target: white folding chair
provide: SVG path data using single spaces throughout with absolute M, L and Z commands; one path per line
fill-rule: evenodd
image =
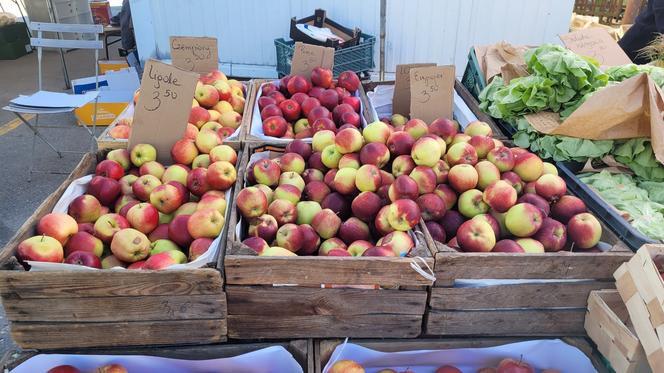
M 98 36 L 103 33 L 103 26 L 95 24 L 67 24 L 31 22 L 29 27 L 34 36 L 36 31 L 37 37 L 31 38 L 31 45 L 37 49 L 38 63 L 38 86 L 39 92 L 47 92 L 42 90 L 42 48 L 71 49 L 93 49 L 95 53 L 95 90 L 99 90 L 99 71 L 98 66 L 99 50 L 103 48 L 103 43 Z M 50 143 L 39 130 L 43 128 L 66 128 L 62 126 L 53 125 L 49 126 L 39 126 L 39 115 L 64 113 L 73 111 L 84 104 L 74 107 L 59 107 L 55 108 L 20 106 L 11 103 L 2 109 L 13 113 L 33 132 L 32 151 L 29 170 L 29 182 L 33 172 L 59 173 L 47 171 L 37 171 L 33 170 L 35 154 L 35 144 L 37 136 L 45 143 L 62 159 L 62 153 L 83 153 L 76 151 L 60 150 Z M 79 40 L 51 39 L 43 37 L 43 32 L 56 32 L 59 38 L 62 33 L 71 33 L 90 34 L 94 35 L 94 40 Z M 91 152 L 95 149 L 96 143 L 97 95 L 94 99 L 93 125 L 91 130 L 88 125 L 83 125 L 91 137 Z M 25 118 L 24 114 L 34 114 L 34 124 Z

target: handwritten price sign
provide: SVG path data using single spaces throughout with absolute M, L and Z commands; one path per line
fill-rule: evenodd
M 432 63 L 418 63 L 416 64 L 403 64 L 397 65 L 396 70 L 395 85 L 393 97 L 393 114 L 401 114 L 407 116 L 410 114 L 410 101 L 411 97 L 410 86 L 410 71 L 412 68 L 432 66 L 437 66 Z
M 201 73 L 206 73 L 218 69 L 218 43 L 216 38 L 204 37 L 184 37 L 170 36 L 170 43 L 171 57 L 173 65 L 183 70 Z
M 184 135 L 198 76 L 198 74 L 181 70 L 173 66 L 150 59 L 146 64 L 142 78 L 139 98 L 136 106 L 129 145 L 130 148 L 139 143 L 149 143 L 156 147 L 160 162 L 170 163 L 170 150 L 173 144 Z
M 453 93 L 455 77 L 454 72 L 454 66 L 431 66 L 423 67 L 411 68 L 409 72 L 410 76 L 410 114 L 412 118 L 419 118 L 430 124 L 434 119 L 442 117 L 452 119 L 453 101 Z
M 310 78 L 312 70 L 316 67 L 321 67 L 329 69 L 333 69 L 334 63 L 334 48 L 317 46 L 298 42 L 296 42 L 293 56 L 291 64 L 291 75 L 302 75 Z
M 631 63 L 630 59 L 613 38 L 608 33 L 606 30 L 599 28 L 590 28 L 588 29 L 578 30 L 571 33 L 560 35 L 560 39 L 567 48 L 580 55 L 590 57 L 598 61 L 601 66 L 617 66 Z

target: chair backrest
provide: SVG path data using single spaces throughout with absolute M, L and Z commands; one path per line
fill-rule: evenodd
M 35 22 L 30 22 L 29 27 L 33 35 L 36 30 L 37 36 L 30 39 L 31 45 L 37 48 L 38 56 L 38 89 L 42 91 L 42 48 L 79 49 L 91 49 L 95 50 L 95 57 L 94 61 L 95 65 L 96 88 L 98 88 L 98 68 L 99 50 L 103 48 L 103 43 L 99 38 L 99 34 L 103 34 L 103 26 L 96 24 L 66 24 Z M 61 38 L 61 33 L 73 33 L 90 34 L 94 35 L 94 40 L 66 40 Z M 43 38 L 43 32 L 57 32 L 57 38 Z

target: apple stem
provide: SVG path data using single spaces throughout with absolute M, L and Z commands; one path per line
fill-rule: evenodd
M 42 234 L 40 241 L 41 242 L 43 242 L 45 237 L 45 234 Z

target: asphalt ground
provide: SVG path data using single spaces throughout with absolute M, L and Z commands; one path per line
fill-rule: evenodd
M 39 125 L 59 126 L 56 128 L 39 130 L 57 149 L 80 152 L 75 154 L 63 154 L 62 159 L 38 138 L 35 143 L 34 168 L 40 172 L 33 173 L 31 179 L 28 172 L 32 155 L 33 132 L 25 125 L 20 122 L 13 113 L 0 110 L 0 189 L 0 248 L 4 246 L 32 213 L 62 182 L 80 160 L 84 152 L 90 150 L 91 139 L 86 129 L 77 125 L 73 113 L 40 116 Z M 0 108 L 8 104 L 10 100 L 21 94 L 31 94 L 38 90 L 38 74 L 37 53 L 33 52 L 16 60 L 8 61 L 0 61 Z M 43 74 L 43 89 L 51 91 L 72 92 L 65 88 L 62 66 L 59 51 L 44 51 L 42 64 Z M 94 51 L 74 50 L 65 54 L 70 79 L 94 76 Z M 16 349 L 11 340 L 3 311 L 0 309 L 0 358 Z M 110 59 L 119 59 L 116 51 L 112 51 Z M 96 131 L 101 134 L 102 128 Z

